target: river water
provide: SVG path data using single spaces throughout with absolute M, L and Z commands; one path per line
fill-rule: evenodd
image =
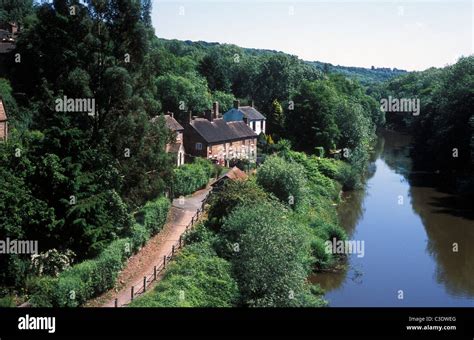
M 473 203 L 448 193 L 450 187 L 441 189 L 437 173 L 427 172 L 412 172 L 409 154 L 410 137 L 397 133 L 384 131 L 379 138 L 365 189 L 346 193 L 344 202 L 338 207 L 340 222 L 352 240 L 364 241 L 364 256 L 349 255 L 346 269 L 336 273 L 321 273 L 311 276 L 310 281 L 321 285 L 331 306 L 347 307 L 370 306 L 376 307 L 417 306 L 421 307 L 436 306 L 459 306 L 474 307 L 474 214 Z

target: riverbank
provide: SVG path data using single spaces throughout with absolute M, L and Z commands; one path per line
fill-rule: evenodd
M 285 149 L 277 155 L 269 156 L 258 169 L 256 175 L 245 181 L 228 181 L 222 190 L 212 196 L 208 208 L 208 220 L 187 238 L 185 248 L 167 270 L 162 280 L 154 289 L 133 302 L 130 307 L 216 307 L 221 306 L 272 307 L 319 307 L 327 304 L 319 287 L 308 283 L 307 277 L 312 271 L 329 269 L 340 264 L 340 259 L 346 255 L 327 252 L 326 241 L 347 239 L 345 232 L 338 226 L 336 208 L 342 186 L 335 178 L 341 178 L 345 163 L 331 159 L 324 159 Z

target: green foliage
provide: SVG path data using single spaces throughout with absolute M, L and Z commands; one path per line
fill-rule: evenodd
M 248 203 L 235 209 L 230 215 L 224 224 L 220 235 L 221 239 L 221 253 L 231 261 L 234 275 L 239 285 L 242 305 L 255 307 L 286 306 L 318 305 L 317 299 L 311 296 L 305 283 L 309 268 L 310 260 L 308 256 L 310 247 L 309 241 L 310 235 L 307 229 L 291 220 L 286 209 L 278 204 L 262 201 L 257 205 Z
M 149 234 L 152 235 L 156 233 L 162 229 L 166 221 L 168 214 L 169 209 L 171 204 L 168 198 L 164 197 L 161 197 L 155 200 L 147 202 L 138 214 L 137 219 L 140 223 L 142 223 Z M 139 230 L 140 235 L 144 233 Z
M 210 201 L 210 207 L 208 213 L 208 217 L 209 221 L 215 228 L 219 228 L 222 224 L 224 218 L 228 216 L 232 210 L 233 210 L 238 206 L 250 202 L 258 202 L 268 200 L 269 196 L 262 188 L 258 186 L 254 180 L 249 180 L 245 181 L 227 181 L 221 190 L 211 196 Z
M 31 302 L 35 307 L 75 307 L 79 306 L 91 298 L 113 287 L 117 276 L 123 265 L 125 259 L 129 256 L 131 251 L 129 239 L 120 239 L 113 242 L 94 260 L 88 260 L 76 265 L 61 273 L 58 277 L 54 278 L 46 276 L 35 280 L 31 283 L 32 287 Z
M 257 173 L 257 183 L 276 196 L 280 201 L 297 208 L 304 200 L 307 194 L 307 182 L 304 168 L 300 165 L 298 163 L 285 161 L 284 159 L 276 156 L 271 156 L 266 158 L 265 162 L 259 169 Z
M 402 77 L 393 80 L 387 84 L 380 96 L 386 98 L 390 95 L 396 98 L 418 98 L 420 102 L 420 114 L 416 116 L 409 114 L 404 115 L 404 120 L 398 121 L 392 118 L 395 114 L 387 113 L 388 121 L 398 128 L 406 128 L 414 135 L 414 143 L 413 154 L 415 162 L 415 167 L 424 169 L 429 168 L 453 173 L 456 172 L 455 177 L 461 181 L 471 177 L 474 166 L 474 120 L 472 110 L 474 103 L 474 56 L 460 58 L 456 64 L 440 69 L 431 69 L 421 72 L 414 72 Z M 457 157 L 453 157 L 454 149 L 457 149 Z
M 149 230 L 143 225 L 139 223 L 135 223 L 132 228 L 130 238 L 132 246 L 132 251 L 136 252 L 144 245 L 149 238 L 151 234 Z
M 174 262 L 170 264 L 163 279 L 159 283 L 154 290 L 135 300 L 129 305 L 132 307 L 231 307 L 236 303 L 238 295 L 238 290 L 237 285 L 231 274 L 231 265 L 225 260 L 218 257 L 209 242 L 203 241 L 186 246 L 179 254 Z
M 179 167 L 174 170 L 174 178 L 173 185 L 174 195 L 177 197 L 181 195 L 187 195 L 192 193 L 206 186 L 214 172 L 214 168 L 211 162 L 207 160 L 199 158 L 196 158 L 193 163 L 189 164 L 185 164 Z

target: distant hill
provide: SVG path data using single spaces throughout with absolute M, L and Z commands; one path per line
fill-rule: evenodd
M 398 76 L 408 73 L 408 71 L 394 68 L 368 68 L 348 66 L 340 66 L 318 61 L 301 61 L 314 67 L 323 73 L 326 72 L 342 74 L 349 78 L 358 80 L 362 85 L 372 85 L 386 81 Z M 214 48 L 218 48 L 225 45 L 230 46 L 234 46 L 248 55 L 255 56 L 267 56 L 277 54 L 289 54 L 284 52 L 266 49 L 246 48 L 241 47 L 231 44 L 223 44 L 215 42 L 197 41 L 192 41 L 188 40 L 184 41 L 174 40 L 170 40 L 159 38 L 160 41 L 168 45 L 182 44 L 191 48 L 196 48 L 203 51 L 207 51 Z
M 362 83 L 362 84 L 367 85 L 386 81 L 398 76 L 408 73 L 406 70 L 401 70 L 394 68 L 393 69 L 387 68 L 372 68 L 370 69 L 361 67 L 357 67 L 337 66 L 327 63 L 316 61 L 308 61 L 308 63 L 321 70 L 324 72 L 326 71 L 330 72 L 339 73 L 344 75 L 350 78 L 356 79 Z

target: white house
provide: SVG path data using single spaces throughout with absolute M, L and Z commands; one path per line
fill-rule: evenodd
M 266 118 L 258 110 L 254 109 L 253 100 L 251 106 L 240 106 L 240 101 L 236 100 L 232 109 L 231 109 L 224 114 L 223 117 L 226 122 L 237 121 L 244 121 L 257 135 L 261 133 L 265 133 L 266 125 Z

